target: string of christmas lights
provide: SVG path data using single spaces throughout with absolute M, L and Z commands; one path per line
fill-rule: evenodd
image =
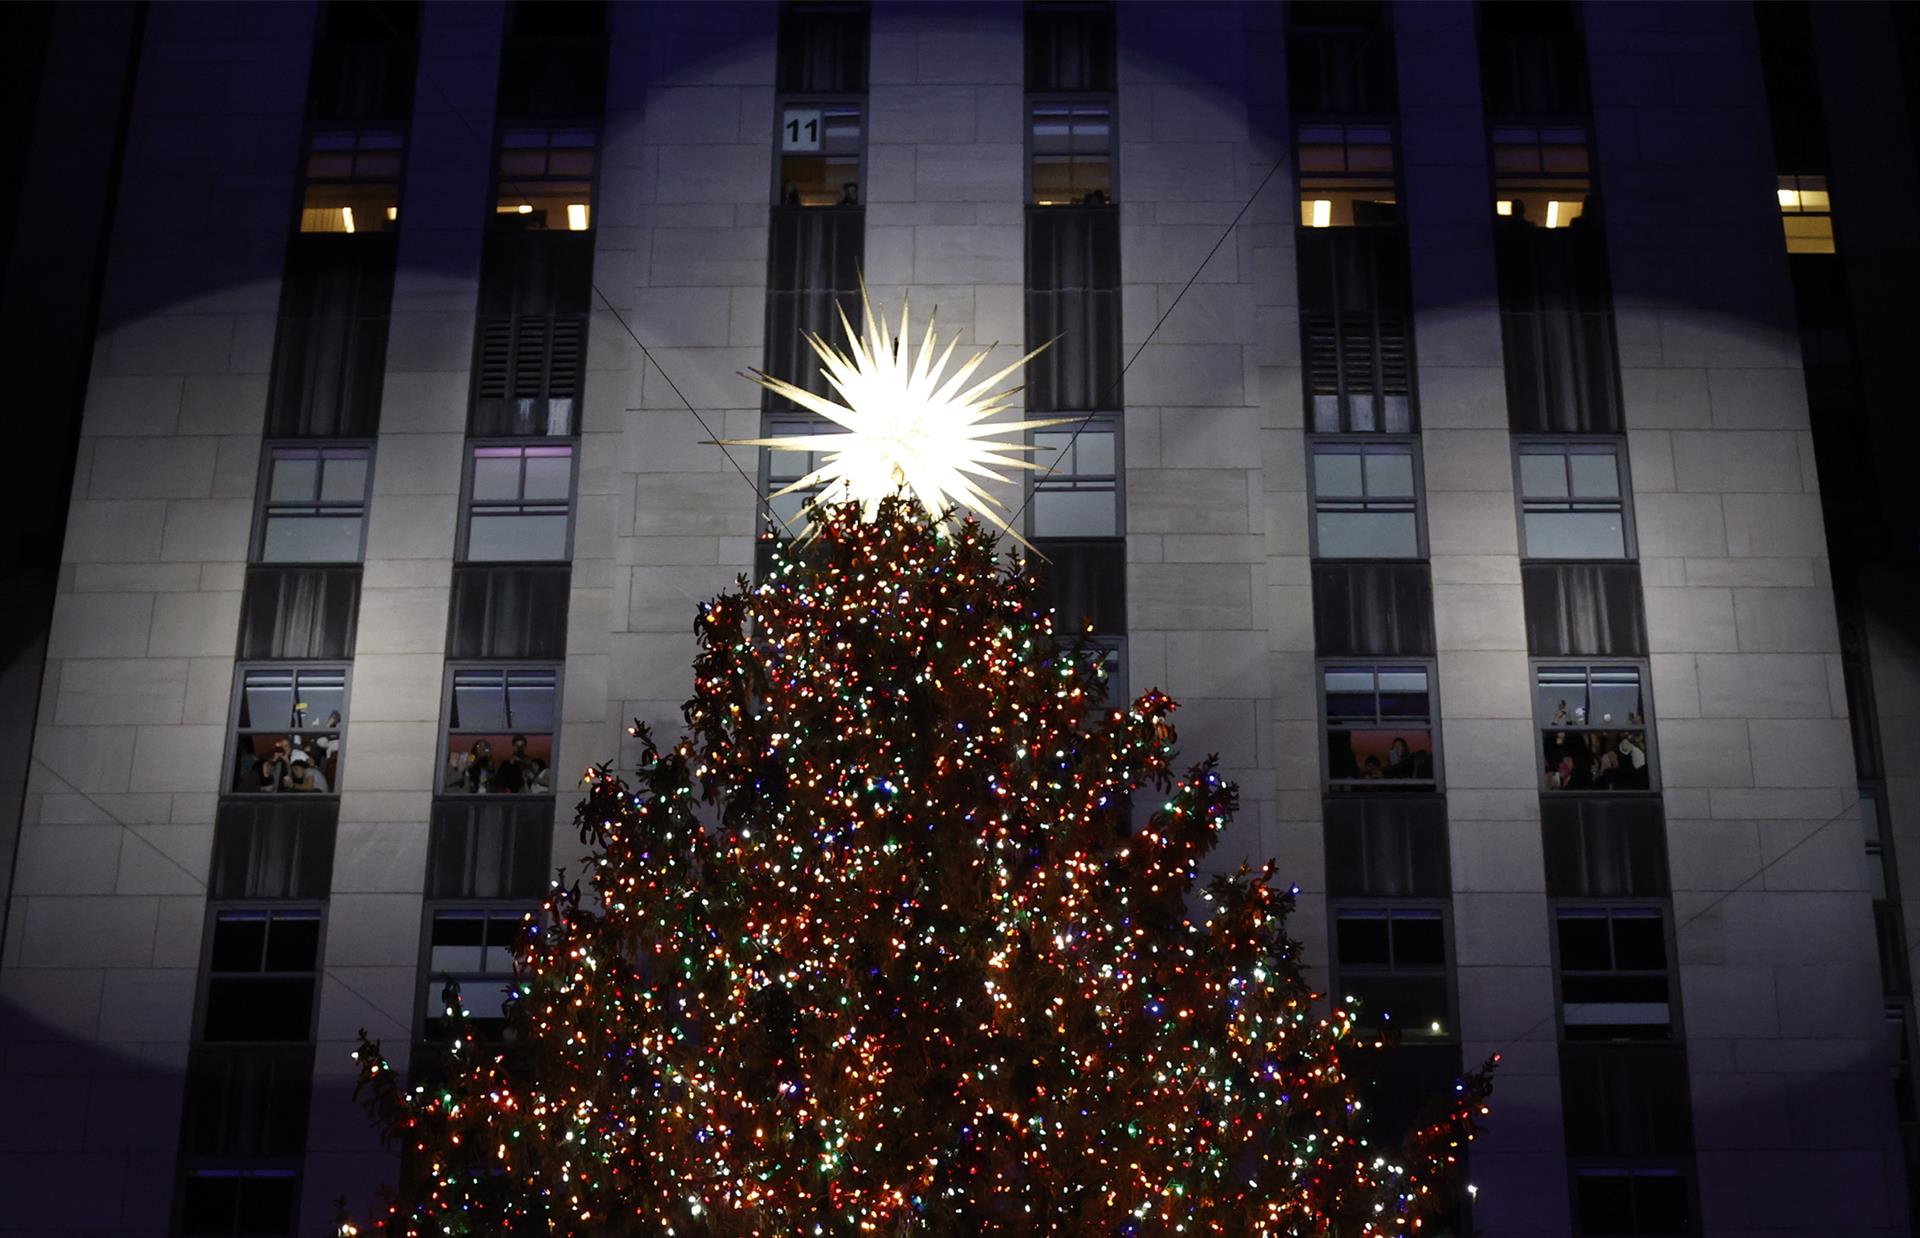
M 1111 706 L 1096 651 L 1057 634 L 1035 578 L 975 521 L 935 520 L 903 494 L 881 502 L 869 521 L 855 502 L 815 510 L 812 542 L 777 546 L 771 572 L 702 606 L 686 737 L 664 749 L 636 722 L 645 760 L 635 785 L 595 768 L 579 816 L 592 889 L 557 884 L 522 934 L 504 1034 L 483 1035 L 453 985 L 444 1079 L 406 1089 L 372 1042 L 358 1053 L 368 1108 L 403 1147 L 402 1181 L 373 1231 L 403 1234 L 1393 1234 L 1422 1232 L 1452 1210 L 1458 1166 L 1490 1087 L 1486 1070 L 1465 1077 L 1392 1147 L 1375 1143 L 1350 1077 L 1350 1059 L 1381 1047 L 1359 1043 L 1346 1012 L 1319 1006 L 1284 925 L 1293 900 L 1267 867 L 1200 884 L 1200 866 L 1236 807 L 1237 791 L 1210 759 L 1176 772 L 1172 701 L 1157 691 Z

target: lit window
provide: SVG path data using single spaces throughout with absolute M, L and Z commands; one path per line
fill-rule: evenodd
M 324 793 L 340 791 L 341 750 L 346 702 L 346 669 L 339 667 L 263 667 L 241 671 L 231 787 L 235 793 Z
M 318 970 L 321 922 L 319 911 L 308 909 L 224 910 L 216 913 L 212 927 L 202 1039 L 211 1042 L 283 1042 L 311 1040 L 315 982 Z
M 1816 175 L 1778 176 L 1777 196 L 1782 216 L 1788 253 L 1835 253 L 1829 193 L 1825 176 Z
M 366 233 L 383 231 L 396 225 L 403 142 L 400 132 L 387 130 L 318 131 L 311 136 L 305 174 L 300 225 L 301 232 Z
M 472 449 L 465 558 L 470 561 L 545 561 L 565 559 L 569 553 L 573 460 L 572 446 L 477 446 Z
M 790 100 L 782 107 L 779 131 L 780 171 L 776 205 L 798 207 L 861 206 L 862 109 L 858 102 L 844 101 Z
M 269 563 L 343 563 L 360 561 L 370 474 L 370 450 L 361 447 L 319 448 L 270 447 L 268 453 L 257 561 Z
M 1575 906 L 1556 909 L 1555 920 L 1563 1024 L 1567 1040 L 1640 1040 L 1669 1038 L 1673 1026 L 1663 913 L 1656 907 L 1631 908 Z
M 496 1036 L 505 1018 L 505 1006 L 513 995 L 514 950 L 528 930 L 524 907 L 447 909 L 433 912 L 430 929 L 428 966 L 422 976 L 425 1012 L 424 1029 L 428 1040 L 442 1039 L 447 1033 L 449 981 L 458 985 L 461 1006 L 481 1029 Z
M 1391 224 L 1399 221 L 1395 190 L 1395 161 L 1392 129 L 1379 125 L 1307 125 L 1299 129 L 1300 219 L 1302 227 L 1319 228 Z
M 1397 1030 L 1405 1037 L 1427 1039 L 1448 1036 L 1451 1023 L 1448 1004 L 1444 921 L 1439 908 L 1341 908 L 1334 912 L 1337 999 L 1354 999 L 1358 1009 L 1349 1009 L 1357 1025 L 1368 1029 Z
M 1518 450 L 1519 485 L 1522 509 L 1522 555 L 1535 559 L 1618 559 L 1630 557 L 1626 503 L 1617 442 L 1603 441 L 1522 442 Z
M 1323 669 L 1327 786 L 1334 791 L 1397 790 L 1431 790 L 1437 783 L 1428 667 L 1421 665 L 1329 665 Z
M 1327 559 L 1368 558 L 1415 558 L 1420 555 L 1414 449 L 1409 443 L 1373 443 L 1363 444 L 1316 442 L 1312 446 L 1315 555 Z
M 1629 665 L 1555 665 L 1535 669 L 1535 717 L 1541 737 L 1544 788 L 1549 791 L 1648 790 L 1654 782 L 1641 668 Z
M 1085 205 L 1105 206 L 1114 201 L 1113 155 L 1114 149 L 1113 111 L 1111 103 L 1103 100 L 1073 100 L 1047 99 L 1032 102 L 1030 115 L 1031 203 L 1040 206 Z
M 440 789 L 448 793 L 499 793 L 544 794 L 552 791 L 551 768 L 556 720 L 557 671 L 550 669 L 511 669 L 471 668 L 452 671 Z
M 1582 215 L 1591 188 L 1588 150 L 1584 130 L 1577 128 L 1525 126 L 1498 126 L 1491 132 L 1496 214 L 1511 223 L 1554 229 L 1567 227 Z
M 1037 538 L 1079 538 L 1119 536 L 1118 474 L 1116 455 L 1117 432 L 1113 423 L 1091 420 L 1075 435 L 1071 426 L 1035 432 L 1032 439 L 1036 448 L 1030 536 Z
M 592 183 L 598 135 L 590 129 L 513 128 L 501 133 L 497 174 L 496 225 L 555 231 L 587 231 L 591 224 Z

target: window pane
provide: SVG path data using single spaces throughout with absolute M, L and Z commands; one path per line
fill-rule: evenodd
M 1322 512 L 1317 513 L 1318 555 L 1323 558 L 1413 558 L 1418 556 L 1417 526 L 1413 512 Z
M 278 728 L 292 725 L 294 694 L 293 673 L 285 671 L 253 671 L 247 673 L 242 695 L 240 725 L 244 728 Z
M 1329 728 L 1327 741 L 1329 754 L 1329 778 L 1334 782 L 1373 781 L 1419 783 L 1433 781 L 1434 775 L 1430 733 L 1422 728 L 1404 727 L 1397 729 L 1361 729 Z
M 220 973 L 256 972 L 261 969 L 264 957 L 267 931 L 267 918 L 265 912 L 225 912 L 218 915 L 215 922 L 209 967 L 211 972 Z
M 519 449 L 483 449 L 476 449 L 472 498 L 478 501 L 510 501 L 520 498 L 520 479 L 521 459 Z
M 1611 942 L 1608 919 L 1604 913 L 1588 913 L 1563 911 L 1558 914 L 1556 927 L 1560 954 L 1559 962 L 1563 971 L 1603 971 L 1612 969 Z
M 328 502 L 362 502 L 365 497 L 368 462 L 364 455 L 336 455 L 329 456 L 325 463 L 320 498 Z
M 272 563 L 311 563 L 354 562 L 360 560 L 362 517 L 356 515 L 269 515 L 261 549 L 261 561 Z
M 1349 452 L 1319 451 L 1314 455 L 1314 482 L 1316 498 L 1341 497 L 1359 497 L 1363 496 L 1361 456 L 1357 453 Z
M 1576 452 L 1569 455 L 1573 494 L 1582 497 L 1619 497 L 1620 492 L 1617 461 L 1611 453 Z
M 317 914 L 282 914 L 273 916 L 268 934 L 265 967 L 267 971 L 308 972 L 316 970 L 319 956 L 320 922 Z
M 1370 718 L 1376 716 L 1375 683 L 1372 671 L 1330 670 L 1325 673 L 1325 685 L 1327 701 L 1327 714 L 1330 719 L 1347 717 Z
M 504 675 L 492 672 L 462 672 L 455 675 L 452 702 L 451 728 L 457 730 L 505 730 L 508 726 Z
M 509 725 L 518 730 L 552 731 L 555 721 L 555 676 L 549 673 L 541 675 L 516 675 L 511 678 L 508 691 Z
M 1602 1173 L 1583 1171 L 1576 1175 L 1577 1223 L 1580 1233 L 1629 1234 L 1634 1232 L 1631 1180 L 1622 1172 Z
M 1642 721 L 1642 710 L 1637 672 L 1626 672 L 1630 678 L 1623 682 L 1620 673 L 1595 672 L 1591 694 L 1591 707 L 1588 720 L 1590 725 L 1609 726 L 1636 725 Z
M 1344 966 L 1388 966 L 1391 962 L 1389 923 L 1385 913 L 1341 912 L 1336 919 L 1337 955 L 1339 963 Z
M 1394 961 L 1397 967 L 1442 967 L 1445 962 L 1443 922 L 1437 912 L 1416 914 L 1397 914 L 1392 918 Z
M 1379 679 L 1381 693 L 1380 712 L 1382 717 L 1411 717 L 1424 718 L 1431 715 L 1427 692 L 1427 673 L 1422 669 L 1398 669 L 1380 672 Z
M 1525 513 L 1526 555 L 1531 558 L 1568 559 L 1617 559 L 1626 557 L 1622 515 L 1617 511 L 1585 512 L 1529 512 Z
M 571 451 L 564 449 L 531 448 L 527 454 L 523 497 L 528 501 L 553 500 L 564 502 L 571 497 Z
M 485 912 L 436 912 L 433 922 L 429 965 L 437 981 L 439 972 L 470 973 L 480 968 L 483 951 L 486 923 Z
M 295 726 L 301 728 L 337 728 L 344 711 L 345 675 L 343 671 L 304 671 L 299 673 L 297 683 L 299 699 L 293 703 Z
M 1089 428 L 1081 432 L 1076 441 L 1074 467 L 1076 473 L 1103 477 L 1115 475 L 1115 435 L 1112 430 Z
M 568 517 L 564 514 L 532 514 L 475 512 L 471 522 L 468 559 L 487 561 L 556 560 L 565 558 Z
M 1111 490 L 1067 490 L 1048 487 L 1036 490 L 1033 502 L 1033 535 L 1048 537 L 1110 537 L 1117 533 L 1115 493 Z
M 319 470 L 319 461 L 311 453 L 298 455 L 275 453 L 272 464 L 269 488 L 269 502 L 311 502 L 316 493 Z
M 1565 457 L 1558 453 L 1549 454 L 1524 451 L 1519 457 L 1522 492 L 1525 497 L 1538 498 L 1567 497 L 1568 491 Z
M 1412 497 L 1414 493 L 1412 459 L 1409 453 L 1395 452 L 1391 453 L 1371 452 L 1364 455 L 1367 493 L 1371 497 Z
M 1612 922 L 1616 967 L 1627 970 L 1662 971 L 1667 966 L 1662 918 L 1656 913 L 1615 912 Z

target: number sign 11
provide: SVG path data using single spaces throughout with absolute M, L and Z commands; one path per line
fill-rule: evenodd
M 817 108 L 790 108 L 785 110 L 782 131 L 782 150 L 786 152 L 818 152 L 821 148 L 822 110 Z

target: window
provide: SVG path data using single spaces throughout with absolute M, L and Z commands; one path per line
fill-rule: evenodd
M 1641 667 L 1631 665 L 1542 665 L 1535 668 L 1534 713 L 1540 736 L 1545 791 L 1644 791 L 1654 786 L 1654 772 Z
M 214 899 L 326 899 L 330 890 L 339 805 L 325 798 L 225 799 L 217 808 L 209 893 Z
M 411 118 L 419 46 L 420 4 L 409 0 L 363 3 L 358 0 L 332 0 L 321 5 L 320 28 L 308 81 L 307 118 L 336 124 L 369 121 L 404 124 Z
M 860 271 L 864 256 L 864 211 L 824 211 L 796 208 L 771 211 L 764 370 L 815 394 L 831 395 L 819 358 L 805 339 L 809 332 L 828 340 L 843 340 L 842 314 L 855 323 L 860 322 Z M 768 412 L 799 411 L 791 399 L 762 390 L 762 408 Z
M 1315 648 L 1327 658 L 1429 658 L 1435 654 L 1433 593 L 1428 565 L 1420 560 L 1321 560 L 1312 563 Z
M 1311 444 L 1315 555 L 1325 559 L 1418 558 L 1422 553 L 1418 513 L 1415 449 L 1414 443 L 1355 443 L 1318 441 Z
M 776 205 L 794 207 L 857 207 L 861 205 L 863 131 L 861 102 L 854 100 L 796 100 L 786 100 L 781 109 L 778 137 L 780 155 Z
M 210 1042 L 288 1042 L 311 1040 L 321 933 L 321 913 L 316 909 L 232 909 L 216 911 L 212 928 L 201 1039 Z
M 1356 1025 L 1372 1029 L 1395 1029 L 1410 1040 L 1448 1037 L 1452 1025 L 1447 992 L 1445 921 L 1439 907 L 1339 907 L 1333 912 L 1339 995 L 1358 1002 L 1358 1009 L 1352 1013 Z
M 437 909 L 431 913 L 427 967 L 422 976 L 425 1017 L 424 1028 L 428 1041 L 447 1036 L 448 981 L 458 984 L 462 1006 L 481 1029 L 496 1036 L 505 1019 L 505 1006 L 513 991 L 514 952 L 525 934 L 534 931 L 526 924 L 527 912 L 523 907 Z
M 1026 212 L 1025 251 L 1026 349 L 1049 345 L 1027 364 L 1026 408 L 1038 412 L 1105 412 L 1122 406 L 1122 383 L 1119 222 L 1116 210 L 1101 208 L 1034 208 Z
M 538 899 L 547 889 L 553 871 L 549 866 L 555 820 L 551 799 L 471 795 L 456 799 L 438 799 L 432 805 L 429 838 L 426 893 L 428 899 Z
M 487 445 L 472 447 L 464 559 L 471 561 L 533 561 L 566 559 L 569 555 L 574 451 L 571 445 Z
M 1892 857 L 1887 850 L 1885 841 L 1887 836 L 1882 814 L 1884 801 L 1878 787 L 1860 786 L 1858 805 L 1869 864 L 1870 887 L 1875 900 L 1887 900 L 1895 886 L 1892 876 Z
M 1620 444 L 1616 441 L 1521 441 L 1517 448 L 1520 499 L 1522 510 L 1522 556 L 1533 559 L 1618 559 L 1632 557 Z
M 1109 100 L 1035 99 L 1030 104 L 1030 201 L 1037 206 L 1106 206 L 1116 200 L 1113 167 L 1114 141 L 1113 106 Z
M 1783 175 L 1778 177 L 1777 197 L 1782 215 L 1787 249 L 1790 254 L 1830 254 L 1835 252 L 1829 193 L 1825 177 L 1817 175 Z
M 818 485 L 784 494 L 777 493 L 810 475 L 826 461 L 824 452 L 778 451 L 762 447 L 763 494 L 771 496 L 768 504 L 779 523 L 766 528 L 766 534 L 778 537 L 795 536 L 804 528 L 802 509 L 807 501 L 821 494 L 822 488 Z M 766 437 L 828 435 L 841 434 L 841 428 L 816 415 L 800 414 L 766 418 Z
M 1080 91 L 1111 91 L 1114 87 L 1115 41 L 1113 4 L 1094 0 L 1028 3 L 1025 16 L 1026 88 L 1034 92 Z
M 1672 1011 L 1663 912 L 1657 907 L 1562 906 L 1554 911 L 1563 1033 L 1567 1040 L 1665 1040 L 1672 1035 Z
M 403 144 L 402 134 L 392 129 L 319 131 L 309 137 L 299 231 L 354 234 L 380 232 L 396 226 Z
M 455 668 L 450 674 L 446 738 L 443 749 L 441 791 L 448 793 L 499 793 L 544 794 L 551 791 L 551 766 L 557 717 L 557 670 L 550 668 L 511 669 Z
M 844 0 L 803 0 L 782 5 L 778 34 L 777 89 L 783 93 L 858 93 L 867 90 L 867 72 L 869 12 L 866 4 Z
M 1336 791 L 1432 789 L 1436 784 L 1429 671 L 1425 665 L 1362 665 L 1342 664 L 1323 667 L 1328 789 Z
M 1390 116 L 1396 108 L 1395 68 L 1387 5 L 1379 0 L 1296 0 L 1288 6 L 1290 28 L 1287 40 L 1289 97 L 1294 114 L 1301 117 Z
M 371 481 L 370 449 L 363 447 L 268 447 L 256 561 L 272 563 L 359 562 L 362 556 L 365 518 Z
M 304 1150 L 311 1094 L 313 1054 L 310 1048 L 249 1048 L 195 1048 L 189 1060 L 181 1153 L 191 1157 L 299 1157 Z
M 1477 4 L 1480 21 L 1479 58 L 1485 111 L 1489 117 L 1581 117 L 1588 111 L 1585 49 L 1573 5 L 1567 0 L 1506 1 Z
M 516 0 L 508 6 L 505 38 L 501 45 L 496 114 L 504 117 L 576 120 L 598 117 L 604 112 L 608 60 L 607 43 L 607 6 L 603 0 L 557 4 L 530 0 Z
M 288 1233 L 292 1230 L 298 1183 L 297 1171 L 290 1168 L 205 1168 L 188 1171 L 182 1189 L 180 1233 L 191 1236 L 274 1234 Z
M 257 566 L 248 570 L 243 591 L 239 657 L 246 660 L 289 660 L 314 661 L 352 658 L 355 647 L 361 576 L 359 567 L 299 567 Z
M 1393 224 L 1398 222 L 1393 131 L 1385 125 L 1301 125 L 1298 134 L 1298 165 L 1300 177 L 1300 226 L 1320 228 Z
M 1328 796 L 1322 804 L 1328 892 L 1337 897 L 1447 899 L 1452 889 L 1445 803 L 1435 796 Z
M 294 237 L 289 249 L 281 295 L 268 399 L 266 436 L 270 438 L 316 437 L 373 438 L 378 430 L 396 256 L 396 233 L 350 237 L 342 233 L 304 232 Z
M 1630 1235 L 1684 1235 L 1692 1233 L 1690 1194 L 1687 1176 L 1679 1169 L 1662 1167 L 1580 1168 L 1574 1172 L 1577 1232 L 1584 1238 L 1611 1238 Z
M 469 427 L 473 436 L 566 436 L 577 432 L 592 293 L 592 233 L 520 228 L 510 225 L 489 229 L 484 240 Z
M 1491 133 L 1496 215 L 1506 222 L 1550 229 L 1566 228 L 1582 217 L 1590 191 L 1588 146 L 1584 129 L 1572 127 L 1496 126 Z
M 561 659 L 565 654 L 571 572 L 567 565 L 459 565 L 454 570 L 448 629 L 447 656 L 451 659 Z
M 497 166 L 496 225 L 534 230 L 586 232 L 590 227 L 597 133 L 589 128 L 515 127 L 505 129 L 500 136 Z
M 339 667 L 273 667 L 242 670 L 240 680 L 232 790 L 237 793 L 299 792 L 315 793 L 338 792 L 346 698 L 346 669 Z
M 1304 231 L 1296 236 L 1304 372 L 1314 431 L 1322 433 L 1364 432 L 1411 433 L 1416 427 L 1413 384 L 1411 285 L 1405 235 L 1401 229 L 1330 228 Z
M 1118 424 L 1114 419 L 1089 419 L 1075 434 L 1073 425 L 1033 432 L 1035 472 L 1030 517 L 1030 535 L 1035 538 L 1118 537 L 1120 530 Z

